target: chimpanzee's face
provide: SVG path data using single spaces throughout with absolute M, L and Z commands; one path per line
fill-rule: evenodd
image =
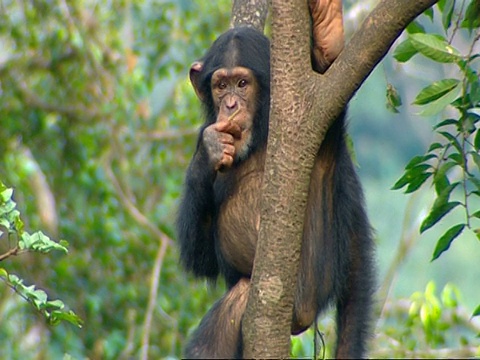
M 217 115 L 216 122 L 231 121 L 237 124 L 242 131 L 241 136 L 234 144 L 237 156 L 241 158 L 247 154 L 249 144 L 251 140 L 253 122 L 257 109 L 259 85 L 252 71 L 247 68 L 238 66 L 233 68 L 222 68 L 215 71 L 211 78 L 211 93 L 216 114 Z

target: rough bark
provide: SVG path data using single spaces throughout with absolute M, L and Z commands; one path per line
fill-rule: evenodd
M 310 62 L 309 15 L 306 0 L 272 0 L 271 89 L 270 129 L 264 178 L 261 220 L 256 256 L 248 305 L 243 321 L 244 358 L 285 358 L 289 357 L 290 329 L 296 276 L 300 251 L 300 246 L 309 180 L 316 152 L 320 145 L 328 128 L 375 66 L 380 61 L 408 23 L 438 0 L 405 1 L 401 0 L 382 0 L 366 20 L 324 76 L 312 71 Z
M 249 26 L 253 27 L 262 32 L 263 32 L 268 11 L 268 0 L 233 0 L 232 13 L 232 17 L 230 26 L 231 28 L 241 26 Z

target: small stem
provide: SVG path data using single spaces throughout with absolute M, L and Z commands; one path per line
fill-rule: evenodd
M 5 253 L 1 255 L 0 256 L 0 261 L 2 261 L 7 258 L 11 256 L 14 256 L 18 254 L 19 250 L 18 246 L 16 246 L 12 249 L 11 249 Z
M 236 115 L 240 112 L 240 108 L 239 107 L 236 111 L 227 118 L 227 121 L 232 121 Z

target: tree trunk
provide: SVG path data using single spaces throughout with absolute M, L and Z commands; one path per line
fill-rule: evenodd
M 316 153 L 329 127 L 345 107 L 348 101 L 384 55 L 405 27 L 419 14 L 434 4 L 437 0 L 406 1 L 402 0 L 382 0 L 327 72 L 323 75 L 312 72 L 310 60 L 310 21 L 306 0 L 272 0 L 271 93 L 270 127 L 262 193 L 263 194 L 260 229 L 248 305 L 243 321 L 244 358 L 288 358 L 290 348 L 290 331 L 293 303 L 293 291 L 295 290 L 303 225 L 310 175 Z
M 268 0 L 233 0 L 232 13 L 232 17 L 230 27 L 249 26 L 253 27 L 259 31 L 263 32 L 268 11 Z

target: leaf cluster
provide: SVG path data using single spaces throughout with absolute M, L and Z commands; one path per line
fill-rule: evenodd
M 451 226 L 438 240 L 432 256 L 432 261 L 440 257 L 467 228 L 480 239 L 480 210 L 478 206 L 480 198 L 480 100 L 479 55 L 472 53 L 480 38 L 480 7 L 477 1 L 463 2 L 452 0 L 441 0 L 437 7 L 438 21 L 443 29 L 443 34 L 430 34 L 416 21 L 407 28 L 406 38 L 396 48 L 393 55 L 398 62 L 405 63 L 418 54 L 432 61 L 455 69 L 458 77 L 441 78 L 424 87 L 415 97 L 413 104 L 420 107 L 420 115 L 427 117 L 435 116 L 439 119 L 433 128 L 436 137 L 424 155 L 415 156 L 406 166 L 403 174 L 394 185 L 392 189 L 404 189 L 406 193 L 412 193 L 420 189 L 428 180 L 433 186 L 435 194 L 435 201 L 420 226 L 421 233 L 433 227 L 456 209 L 463 209 L 463 221 Z M 456 38 L 468 38 L 471 44 L 469 49 L 463 52 L 453 45 Z M 435 12 L 430 8 L 425 15 L 435 22 Z M 442 113 L 450 114 L 443 118 Z
M 27 229 L 43 229 L 45 234 L 60 234 L 70 242 L 69 256 L 24 256 L 9 263 L 8 272 L 29 274 L 29 284 L 33 282 L 50 294 L 60 294 L 64 302 L 78 311 L 84 321 L 83 331 L 62 325 L 43 332 L 35 352 L 46 358 L 61 358 L 66 352 L 76 358 L 95 358 L 110 359 L 138 357 L 147 348 L 149 358 L 179 356 L 185 336 L 215 299 L 221 296 L 222 288 L 205 292 L 205 284 L 191 280 L 179 268 L 172 226 L 185 169 L 195 145 L 195 136 L 202 121 L 201 108 L 188 81 L 188 68 L 229 24 L 231 1 L 205 2 L 166 0 L 145 2 L 141 0 L 110 2 L 40 0 L 33 2 L 0 1 L 0 40 L 2 47 L 0 66 L 0 82 L 2 88 L 0 146 L 0 178 L 15 186 L 15 195 Z M 38 328 L 38 320 L 20 309 L 8 307 L 10 289 L 0 286 L 0 318 L 12 318 L 0 330 L 0 345 L 6 358 L 23 358 L 31 355 L 24 332 Z M 39 242 L 41 233 L 24 239 L 11 234 L 12 243 L 26 246 L 49 247 Z
M 424 291 L 418 291 L 414 293 L 407 299 L 401 300 L 396 303 L 389 303 L 385 309 L 387 321 L 381 325 L 383 330 L 379 339 L 380 347 L 377 351 L 382 352 L 382 348 L 387 348 L 386 353 L 395 354 L 394 357 L 422 358 L 428 357 L 441 358 L 474 356 L 479 353 L 476 344 L 476 338 L 480 328 L 478 322 L 472 322 L 470 316 L 465 310 L 461 294 L 458 288 L 448 282 L 438 295 L 436 283 L 430 281 L 426 286 Z
M 466 358 L 478 356 L 480 352 L 477 341 L 480 330 L 480 322 L 472 320 L 466 308 L 462 294 L 458 288 L 451 283 L 446 283 L 439 293 L 436 282 L 430 281 L 423 291 L 417 291 L 407 298 L 392 298 L 388 300 L 382 311 L 382 316 L 376 324 L 375 331 L 376 335 L 374 343 L 369 352 L 370 358 Z M 331 315 L 318 320 L 318 329 L 312 328 L 300 336 L 292 337 L 292 349 L 291 356 L 295 358 L 311 358 L 315 352 L 315 341 L 317 342 L 315 359 L 320 359 L 325 351 L 326 358 L 332 357 L 336 346 L 332 340 L 335 336 L 335 318 L 333 310 Z M 321 335 L 325 338 L 325 343 L 320 340 Z
M 8 244 L 10 244 L 13 237 L 16 241 L 16 245 L 6 253 L 0 256 L 0 261 L 4 260 L 11 256 L 26 252 L 48 253 L 54 250 L 58 250 L 67 253 L 68 243 L 63 240 L 59 243 L 52 240 L 40 231 L 30 234 L 24 230 L 24 225 L 20 217 L 20 213 L 16 208 L 16 204 L 13 200 L 13 189 L 7 187 L 0 181 L 0 230 L 0 239 L 4 233 Z M 56 325 L 62 321 L 67 321 L 81 328 L 82 320 L 72 311 L 66 311 L 64 303 L 60 300 L 49 300 L 46 292 L 40 289 L 36 289 L 35 285 L 26 286 L 23 280 L 16 275 L 8 273 L 5 268 L 0 268 L 0 279 L 20 296 L 28 302 L 38 311 L 44 315 L 48 323 L 52 325 Z

